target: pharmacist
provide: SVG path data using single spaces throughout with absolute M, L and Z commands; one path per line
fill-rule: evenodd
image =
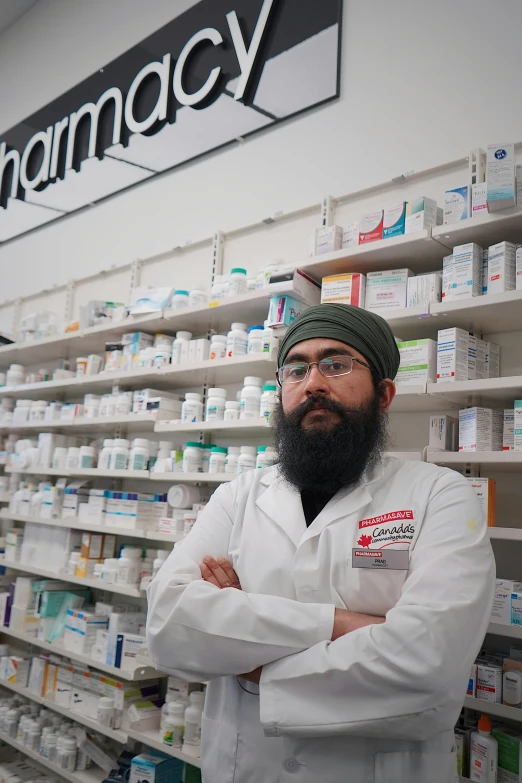
M 274 423 L 280 461 L 278 467 L 249 472 L 218 488 L 188 537 L 176 547 L 149 588 L 148 643 L 155 666 L 182 678 L 209 682 L 202 725 L 203 783 L 457 783 L 453 728 L 462 706 L 471 667 L 487 629 L 493 597 L 494 565 L 482 509 L 466 479 L 450 469 L 385 456 L 386 412 L 393 400 L 399 355 L 390 327 L 380 316 L 355 307 L 327 303 L 308 309 L 289 327 L 277 354 L 281 401 Z

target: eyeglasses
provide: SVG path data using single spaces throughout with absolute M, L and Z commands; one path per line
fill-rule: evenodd
M 354 361 L 368 369 L 372 369 L 368 365 L 359 359 L 348 355 L 340 355 L 323 359 L 317 362 L 305 363 L 307 362 L 296 362 L 281 366 L 276 374 L 277 379 L 280 386 L 288 384 L 298 383 L 304 381 L 308 376 L 312 367 L 316 364 L 321 374 L 328 378 L 343 376 L 352 372 Z

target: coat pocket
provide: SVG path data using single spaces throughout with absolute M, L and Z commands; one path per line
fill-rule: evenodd
M 238 741 L 238 734 L 232 727 L 217 721 L 202 716 L 201 754 L 202 770 L 202 783 L 214 783 L 218 781 L 222 783 L 234 783 Z
M 375 783 L 458 783 L 456 752 L 453 751 L 449 753 L 445 752 L 436 753 L 432 752 L 406 752 L 377 753 L 374 757 L 374 777 Z

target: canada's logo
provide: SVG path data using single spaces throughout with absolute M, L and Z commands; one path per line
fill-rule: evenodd
M 364 535 L 363 533 L 357 542 L 358 545 L 362 547 L 369 547 L 372 542 L 372 536 L 370 535 Z

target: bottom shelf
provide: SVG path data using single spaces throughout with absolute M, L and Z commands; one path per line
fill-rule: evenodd
M 99 783 L 107 776 L 105 772 L 99 768 L 95 767 L 88 770 L 71 772 L 64 770 L 56 764 L 45 759 L 38 753 L 29 749 L 24 745 L 18 742 L 4 733 L 0 731 L 0 739 L 23 753 L 23 754 L 32 759 L 40 765 L 48 769 L 60 777 L 73 783 Z

